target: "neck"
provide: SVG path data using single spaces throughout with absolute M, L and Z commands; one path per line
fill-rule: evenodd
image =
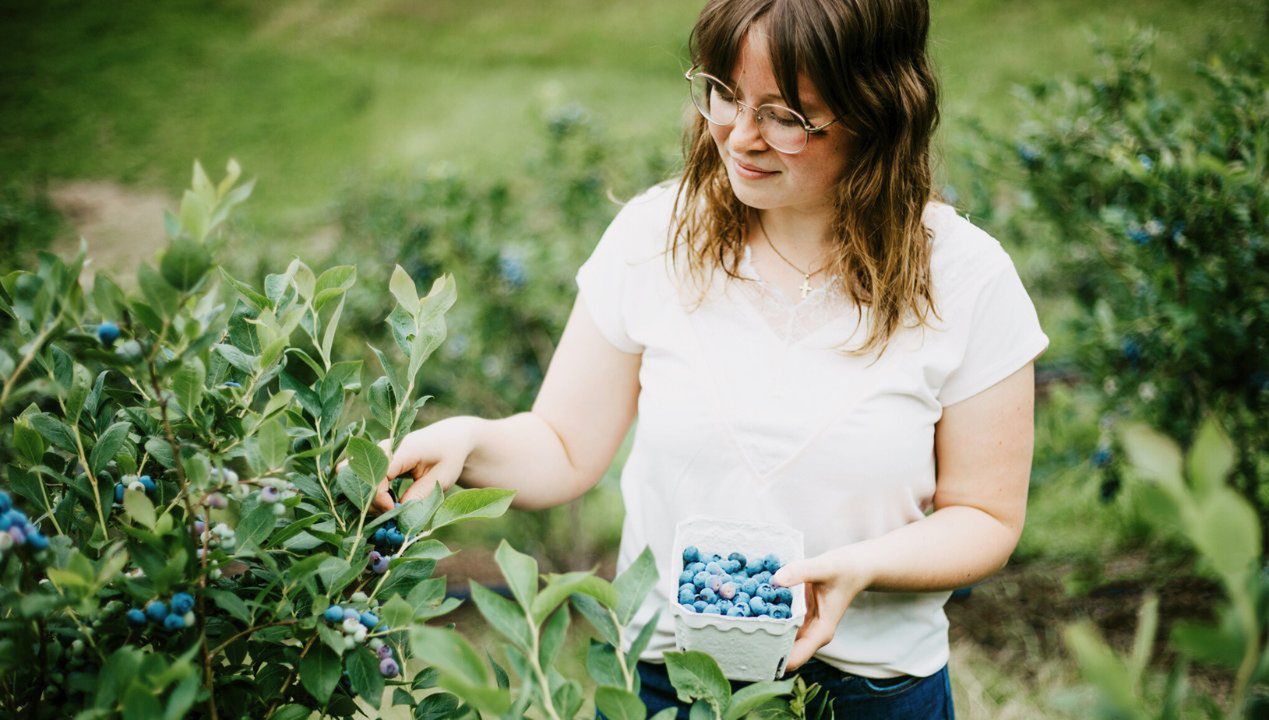
M 770 247 L 762 236 L 764 230 L 769 240 L 786 259 L 806 272 L 813 272 L 820 269 L 828 259 L 831 246 L 829 231 L 831 224 L 831 214 L 824 212 L 808 213 L 795 207 L 754 211 L 750 244 L 758 244 L 769 251 Z

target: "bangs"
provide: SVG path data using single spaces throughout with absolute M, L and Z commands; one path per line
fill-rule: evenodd
M 844 99 L 836 84 L 827 80 L 840 71 L 834 53 L 829 50 L 836 45 L 828 33 L 817 29 L 836 24 L 828 15 L 811 11 L 807 6 L 815 3 L 790 2 L 786 0 L 741 0 L 733 2 L 712 3 L 702 14 L 689 39 L 690 60 L 705 72 L 734 85 L 733 71 L 742 42 L 750 31 L 757 29 L 763 36 L 777 87 L 786 105 L 804 116 L 808 115 L 798 93 L 798 77 L 805 74 L 828 110 L 836 116 L 844 114 Z

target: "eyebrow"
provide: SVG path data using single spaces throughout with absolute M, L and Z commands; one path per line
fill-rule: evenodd
M 768 94 L 759 98 L 759 101 L 764 102 L 769 100 L 773 100 L 781 102 L 789 102 L 781 96 L 774 94 Z M 811 102 L 803 101 L 803 108 L 807 110 L 821 110 L 822 106 L 817 102 Z M 728 78 L 729 85 L 735 90 L 739 91 L 738 83 L 735 78 Z

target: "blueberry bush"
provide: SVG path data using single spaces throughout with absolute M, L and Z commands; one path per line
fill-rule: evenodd
M 1197 551 L 1202 571 L 1217 580 L 1223 592 L 1223 602 L 1216 607 L 1214 622 L 1182 621 L 1173 625 L 1169 638 L 1171 669 L 1160 682 L 1152 682 L 1147 674 L 1159 625 L 1158 598 L 1150 596 L 1141 607 L 1135 641 L 1127 656 L 1115 652 L 1088 621 L 1066 628 L 1066 641 L 1098 696 L 1097 717 L 1164 720 L 1183 717 L 1262 717 L 1269 705 L 1269 643 L 1269 574 L 1264 571 L 1261 547 L 1263 528 L 1252 505 L 1226 482 L 1238 459 L 1235 444 L 1212 417 L 1201 423 L 1195 442 L 1186 453 L 1169 437 L 1141 423 L 1128 423 L 1119 429 L 1131 476 L 1142 482 L 1131 485 L 1134 501 L 1144 507 L 1160 533 L 1178 534 Z M 1190 691 L 1186 679 L 1191 662 L 1232 676 L 1230 695 L 1225 701 Z
M 539 575 L 536 560 L 503 544 L 496 555 L 514 599 L 472 583 L 473 603 L 506 640 L 508 672 L 490 658 L 490 667 L 454 629 L 426 624 L 460 605 L 433 570 L 452 550 L 434 535 L 443 527 L 504 514 L 512 499 L 510 490 L 452 488 L 371 516 L 371 498 L 389 463 L 377 441 L 403 437 L 430 396 L 421 395 L 423 367 L 446 337 L 446 315 L 457 299 L 454 277 L 439 275 L 421 298 L 410 275 L 400 267 L 385 281 L 396 304 L 386 318 L 391 352 L 370 348 L 382 374 L 366 375 L 362 360 L 340 360 L 333 348 L 356 268 L 336 265 L 316 274 L 298 259 L 256 288 L 218 267 L 231 211 L 253 191 L 231 160 L 225 178 L 214 184 L 198 163 L 178 211 L 164 216 L 169 241 L 155 266 L 142 263 L 132 292 L 99 273 L 89 292 L 80 285 L 87 248 L 69 261 L 42 251 L 37 267 L 0 276 L 0 410 L 4 418 L 0 451 L 0 716 L 43 718 L 282 718 L 376 716 L 391 706 L 414 718 L 575 717 L 582 708 L 583 685 L 554 668 L 575 608 L 597 629 L 586 663 L 597 686 L 595 701 L 613 717 L 645 717 L 632 664 L 649 636 L 630 637 L 626 627 L 657 578 L 649 553 L 610 584 L 589 571 Z M 712 658 L 691 653 L 671 659 L 681 697 L 699 702 L 704 717 L 805 717 L 817 689 L 798 682 L 755 684 L 732 695 Z
M 1194 442 L 1202 417 L 1215 411 L 1227 419 L 1235 447 L 1234 482 L 1265 520 L 1269 515 L 1269 497 L 1260 490 L 1269 469 L 1269 431 L 1262 419 L 1269 406 L 1269 238 L 1269 91 L 1263 52 L 1224 51 L 1195 66 L 1199 88 L 1189 96 L 1160 88 L 1149 64 L 1152 35 L 1143 31 L 1122 44 L 1100 48 L 1101 71 L 1090 76 L 1040 82 L 1021 89 L 1024 117 L 1017 135 L 1007 141 L 1021 168 L 1022 195 L 997 197 L 996 222 L 1008 216 L 1020 223 L 1005 232 L 1044 243 L 1052 262 L 1039 283 L 1073 299 L 1074 358 L 1087 377 L 1102 388 L 1108 418 L 1134 417 L 1158 428 L 1185 447 Z M 1106 426 L 1093 463 L 1115 473 L 1113 423 Z

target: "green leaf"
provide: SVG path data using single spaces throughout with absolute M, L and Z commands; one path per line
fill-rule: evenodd
M 731 697 L 731 687 L 715 660 L 706 653 L 697 651 L 669 652 L 664 654 L 670 681 L 675 688 L 679 699 L 685 703 L 700 699 L 704 700 L 719 713 L 728 705 Z
M 309 708 L 302 705 L 293 703 L 278 708 L 273 714 L 269 716 L 268 720 L 307 720 L 313 712 Z
M 368 648 L 358 647 L 345 654 L 346 667 L 353 691 L 364 699 L 374 707 L 379 707 L 384 689 L 384 678 L 378 668 L 378 659 Z
M 433 530 L 464 520 L 478 518 L 493 518 L 503 515 L 511 503 L 516 491 L 498 488 L 476 488 L 459 490 L 450 494 L 445 498 L 433 519 Z
M 416 625 L 410 628 L 411 647 L 416 657 L 439 670 L 443 676 L 451 675 L 472 686 L 486 686 L 490 681 L 489 672 L 478 654 L 462 636 L 452 630 L 421 625 Z
M 327 703 L 338 681 L 341 671 L 340 657 L 324 645 L 316 644 L 310 647 L 310 652 L 299 662 L 300 677 L 303 687 L 320 703 Z
M 262 423 L 256 435 L 256 445 L 259 451 L 261 458 L 267 467 L 261 468 L 263 472 L 282 468 L 286 462 L 289 450 L 290 440 L 284 427 L 276 417 Z
M 533 645 L 533 640 L 525 611 L 513 602 L 504 598 L 473 580 L 470 583 L 472 599 L 479 610 L 492 627 L 513 642 L 520 648 L 527 651 Z
M 27 420 L 41 436 L 51 444 L 72 454 L 77 454 L 78 450 L 74 435 L 70 428 L 60 419 L 48 413 L 32 413 L 27 416 Z
M 541 627 L 539 643 L 539 662 L 542 667 L 552 667 L 557 653 L 565 641 L 569 624 L 569 613 L 567 605 L 561 605 Z
M 614 607 L 616 603 L 616 596 L 611 584 L 589 572 L 578 571 L 559 575 L 548 575 L 547 583 L 533 603 L 532 614 L 536 622 L 540 624 L 561 603 L 568 599 L 571 595 L 579 593 L 593 597 L 606 607 Z
M 37 465 L 42 463 L 47 447 L 43 437 L 36 431 L 26 419 L 20 417 L 13 422 L 13 441 L 16 448 L 26 461 L 31 465 Z
M 588 648 L 586 663 L 587 672 L 598 685 L 626 688 L 626 680 L 622 672 L 614 647 L 608 644 L 596 641 L 592 639 Z
M 1258 517 L 1248 502 L 1231 489 L 1221 487 L 1203 500 L 1195 516 L 1194 525 L 1189 534 L 1194 545 L 1231 588 L 1240 587 L 1243 579 L 1253 568 L 1254 561 L 1260 557 L 1260 527 Z
M 140 678 L 127 687 L 123 700 L 123 720 L 149 720 L 161 716 L 162 710 L 153 690 L 141 684 Z
M 795 681 L 791 679 L 783 681 L 767 681 L 748 684 L 737 691 L 733 697 L 724 714 L 724 720 L 739 720 L 763 703 L 769 700 L 792 693 Z
M 435 487 L 433 482 L 433 490 L 428 495 L 421 499 L 408 501 L 398 506 L 401 510 L 398 525 L 402 532 L 408 535 L 412 535 L 422 530 L 435 514 L 444 499 L 444 493 Z
M 205 369 L 201 360 L 196 357 L 190 359 L 177 371 L 172 381 L 177 400 L 187 417 L 193 417 L 203 396 L 206 377 Z
M 374 487 L 364 482 L 357 472 L 346 464 L 338 472 L 335 479 L 335 483 L 338 488 L 353 504 L 359 513 L 369 507 L 374 495 Z
M 236 279 L 222 266 L 219 270 L 222 277 L 244 300 L 256 310 L 271 309 L 273 306 L 270 300 L 250 286 Z
M 275 526 L 277 518 L 270 505 L 258 504 L 248 512 L 239 522 L 235 530 L 235 534 L 238 545 L 242 547 L 259 546 L 268 536 Z
M 442 692 L 425 696 L 419 700 L 414 709 L 413 720 L 448 720 L 459 716 L 456 712 L 460 702 L 456 696 L 449 693 Z
M 585 617 L 608 644 L 615 646 L 619 645 L 619 630 L 608 608 L 604 607 L 600 602 L 589 595 L 572 595 L 571 601 L 574 607 Z
M 258 360 L 254 355 L 249 355 L 239 348 L 232 345 L 222 343 L 213 346 L 213 351 L 220 355 L 227 362 L 232 366 L 242 372 L 248 374 L 254 373 L 258 367 Z
M 193 288 L 211 268 L 213 258 L 200 240 L 181 237 L 172 240 L 160 263 L 160 271 L 164 279 L 178 290 L 187 291 Z
M 1205 492 L 1224 485 L 1225 481 L 1236 461 L 1235 449 L 1228 436 L 1224 433 L 1214 417 L 1209 416 L 1203 422 L 1186 459 L 1188 473 L 1197 490 Z
M 652 720 L 674 720 L 677 716 L 677 708 L 665 708 L 653 716 L 652 715 Z
M 153 530 L 156 522 L 156 515 L 154 506 L 150 500 L 143 491 L 129 489 L 125 490 L 123 503 L 125 511 L 136 521 L 148 529 Z
M 638 661 L 639 657 L 648 645 L 654 632 L 662 612 L 659 608 L 654 613 L 651 619 L 643 626 L 627 652 L 627 662 L 630 667 L 634 667 Z
M 217 606 L 235 618 L 245 623 L 250 623 L 251 615 L 246 603 L 234 593 L 225 590 L 215 589 L 208 589 L 207 594 Z
M 386 476 L 389 460 L 383 449 L 376 444 L 362 437 L 354 437 L 349 440 L 347 450 L 349 461 L 349 465 L 361 480 L 372 488 L 376 487 Z
M 93 475 L 95 476 L 105 469 L 110 461 L 114 459 L 126 440 L 132 423 L 126 421 L 122 421 L 113 424 L 101 433 L 93 447 L 89 457 L 89 465 Z
M 412 278 L 400 265 L 396 265 L 390 280 L 389 288 L 392 294 L 401 306 L 412 315 L 417 314 L 419 309 L 419 300 L 416 286 Z
M 1151 428 L 1139 423 L 1128 423 L 1121 428 L 1121 439 L 1126 452 L 1135 470 L 1144 477 L 1158 482 L 1171 492 L 1183 492 L 1182 465 L 1182 456 L 1175 442 Z
M 399 595 L 394 595 L 388 602 L 382 605 L 379 615 L 384 624 L 395 629 L 405 628 L 413 622 L 414 614 L 414 608 Z
M 655 585 L 659 577 L 655 559 L 649 547 L 645 547 L 643 551 L 630 566 L 614 580 L 613 587 L 617 596 L 616 611 L 618 623 L 623 626 L 628 625 L 650 591 Z
M 1132 679 L 1126 664 L 1104 641 L 1094 627 L 1086 621 L 1066 627 L 1064 634 L 1066 643 L 1075 657 L 1085 680 L 1097 688 L 1102 699 L 1109 707 L 1122 716 L 1134 720 L 1146 720 L 1148 715 L 1135 694 Z
M 599 687 L 595 693 L 595 703 L 597 708 L 608 718 L 612 720 L 645 720 L 647 715 L 646 708 L 641 700 L 635 695 L 623 689 L 612 687 Z
M 495 553 L 495 560 L 506 578 L 513 595 L 524 609 L 530 609 L 537 594 L 538 578 L 538 564 L 534 558 L 515 549 L 503 538 Z

